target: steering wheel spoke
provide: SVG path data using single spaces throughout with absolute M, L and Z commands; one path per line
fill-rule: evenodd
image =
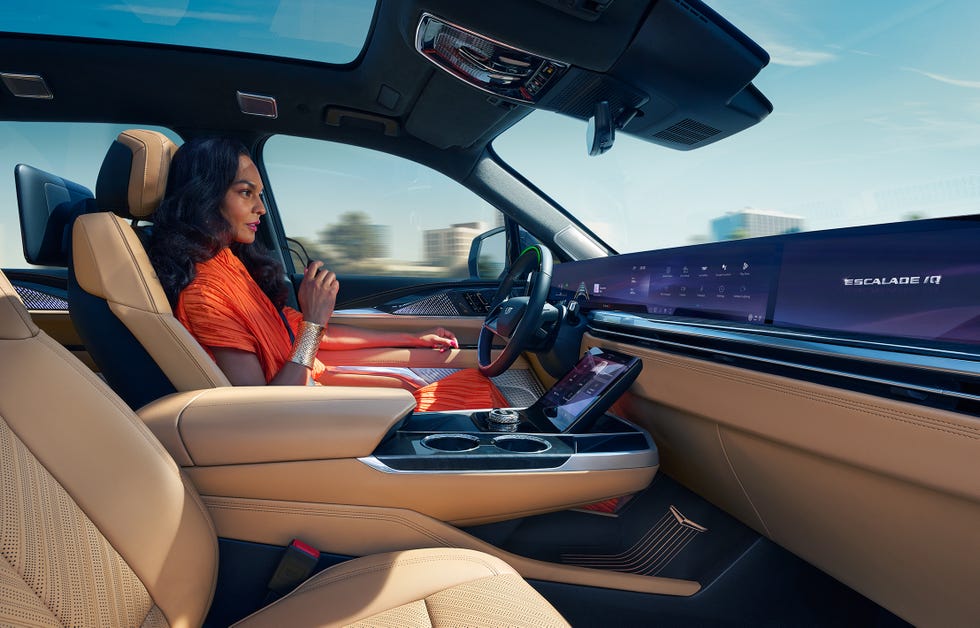
M 504 372 L 533 341 L 535 332 L 539 328 L 550 288 L 553 259 L 549 250 L 538 246 L 531 246 L 520 255 L 501 282 L 482 327 L 478 342 L 478 355 L 479 369 L 484 375 L 495 376 Z M 491 349 L 495 338 L 503 341 L 505 345 L 497 356 L 491 359 Z M 511 297 L 514 285 L 520 280 L 526 284 L 522 296 Z
M 505 339 L 498 330 L 498 318 L 494 315 L 488 315 L 485 319 L 482 325 L 483 329 L 487 330 L 497 337 L 502 337 Z

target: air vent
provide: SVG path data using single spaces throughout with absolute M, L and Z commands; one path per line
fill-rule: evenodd
M 0 73 L 0 78 L 13 95 L 20 98 L 41 99 L 53 99 L 54 97 L 42 76 L 34 74 Z
M 241 112 L 245 114 L 275 119 L 278 115 L 276 98 L 269 96 L 247 93 L 237 91 L 237 99 Z
M 672 126 L 656 133 L 651 135 L 653 138 L 684 145 L 693 145 L 704 141 L 721 132 L 719 129 L 703 124 L 691 119 L 685 119 Z

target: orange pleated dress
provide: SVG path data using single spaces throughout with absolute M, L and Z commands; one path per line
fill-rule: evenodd
M 195 278 L 180 294 L 175 315 L 213 358 L 210 347 L 237 349 L 255 354 L 260 363 L 267 383 L 275 376 L 289 358 L 292 351 L 292 340 L 278 311 L 231 250 L 226 247 L 212 259 L 197 265 Z M 419 411 L 436 411 L 501 407 L 509 405 L 506 399 L 491 381 L 473 369 L 466 369 L 413 392 Z M 283 313 L 295 336 L 303 319 L 301 312 L 285 306 Z M 314 381 L 325 371 L 325 364 L 315 359 L 312 373 Z

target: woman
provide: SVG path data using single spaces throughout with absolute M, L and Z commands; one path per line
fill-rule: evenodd
M 335 275 L 316 260 L 307 267 L 297 297 L 302 312 L 284 306 L 288 289 L 282 267 L 254 241 L 265 209 L 261 197 L 263 182 L 244 145 L 225 138 L 204 138 L 187 141 L 173 157 L 164 200 L 157 211 L 147 251 L 177 317 L 208 352 L 233 385 L 304 385 L 316 382 L 326 368 L 316 357 L 318 350 L 382 347 L 429 347 L 441 351 L 459 347 L 453 333 L 440 327 L 417 335 L 375 331 L 329 324 L 340 285 Z M 471 369 L 414 391 L 420 410 L 434 410 L 507 406 L 506 400 L 489 380 Z

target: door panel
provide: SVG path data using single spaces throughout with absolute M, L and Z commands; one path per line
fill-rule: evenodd
M 399 331 L 416 334 L 437 327 L 445 327 L 456 335 L 461 348 L 467 347 L 475 349 L 483 321 L 482 317 L 456 317 L 392 315 L 380 313 L 369 313 L 347 312 L 341 310 L 334 313 L 330 320 L 331 325 L 341 324 L 382 331 Z
M 966 624 L 980 615 L 980 600 L 974 593 L 980 586 L 980 572 L 975 563 L 980 546 L 980 423 L 973 417 L 586 336 L 584 344 L 623 351 L 643 358 L 644 370 L 616 410 L 651 432 L 660 450 L 663 471 L 725 509 L 748 525 L 915 624 Z
M 89 355 L 70 318 L 67 300 L 67 270 L 59 268 L 33 268 L 29 269 L 3 269 L 4 273 L 15 287 L 37 326 L 70 351 L 91 369 L 98 372 L 98 368 Z

